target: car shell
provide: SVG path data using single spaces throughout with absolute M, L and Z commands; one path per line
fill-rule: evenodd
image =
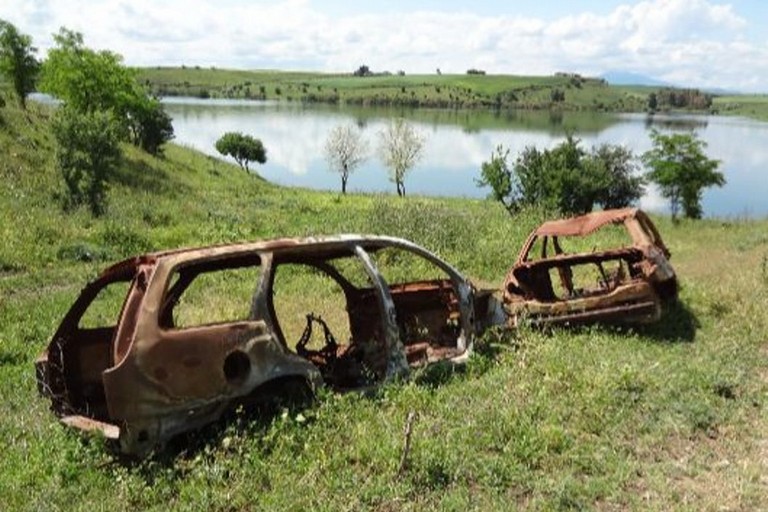
M 642 323 L 657 321 L 660 317 L 663 302 L 677 298 L 678 286 L 674 270 L 669 262 L 670 254 L 655 226 L 647 215 L 636 207 L 601 211 L 571 218 L 545 222 L 529 235 L 503 284 L 503 302 L 510 324 L 515 326 L 524 318 L 535 324 L 571 324 L 595 322 Z M 612 225 L 623 225 L 631 244 L 617 247 L 569 252 L 561 247 L 564 239 L 589 237 L 599 230 Z M 573 273 L 589 268 L 594 271 L 595 281 L 582 286 L 573 285 Z M 535 247 L 541 249 L 541 254 L 536 254 Z
M 112 266 L 84 288 L 36 363 L 39 392 L 50 399 L 52 409 L 66 424 L 84 430 L 96 430 L 119 442 L 124 453 L 143 455 L 177 435 L 212 422 L 233 407 L 288 393 L 298 388 L 310 394 L 324 383 L 338 389 L 355 389 L 406 376 L 410 368 L 440 360 L 462 362 L 469 356 L 475 334 L 474 315 L 475 292 L 469 281 L 447 263 L 425 249 L 406 240 L 384 236 L 342 235 L 321 237 L 285 239 L 158 252 L 127 259 Z M 342 289 L 347 302 L 351 338 L 347 344 L 331 340 L 320 350 L 289 346 L 274 310 L 274 272 L 282 265 L 304 265 L 331 278 Z M 171 317 L 187 286 L 204 273 L 258 265 L 260 271 L 246 319 L 181 327 L 175 326 Z M 372 256 L 383 249 L 404 251 L 439 269 L 444 278 L 400 283 L 386 283 Z M 125 283 L 128 288 L 118 318 L 99 328 L 81 327 L 81 320 L 97 296 L 113 283 Z M 356 287 L 334 266 L 338 260 L 350 258 L 365 270 L 368 286 Z M 332 338 L 323 320 L 308 314 L 308 331 L 319 325 Z

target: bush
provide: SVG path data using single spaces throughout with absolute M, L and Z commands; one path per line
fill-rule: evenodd
M 119 127 L 109 114 L 101 112 L 82 113 L 68 107 L 62 107 L 57 113 L 52 126 L 57 145 L 56 154 L 56 165 L 64 180 L 66 189 L 65 208 L 75 207 L 86 203 L 92 214 L 98 216 L 106 211 L 107 178 L 115 171 L 121 159 L 122 155 L 119 145 Z
M 636 173 L 637 167 L 631 151 L 622 146 L 602 145 L 587 152 L 578 145 L 580 141 L 569 135 L 565 140 L 553 149 L 539 150 L 534 146 L 526 147 L 511 167 L 508 161 L 509 151 L 499 146 L 491 156 L 491 160 L 482 164 L 480 179 L 476 180 L 478 186 L 491 188 L 491 198 L 501 203 L 510 214 L 514 214 L 523 206 L 538 206 L 559 211 L 563 214 L 580 214 L 590 212 L 596 203 L 606 208 L 616 208 L 628 206 L 642 195 L 644 179 Z
M 158 155 L 162 153 L 162 145 L 174 138 L 174 133 L 171 117 L 166 113 L 160 101 L 154 98 L 140 97 L 130 108 L 128 116 L 132 142 L 137 146 L 151 154 Z

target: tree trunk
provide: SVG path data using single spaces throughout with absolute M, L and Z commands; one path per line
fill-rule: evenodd
M 346 194 L 347 176 L 342 175 L 342 194 Z

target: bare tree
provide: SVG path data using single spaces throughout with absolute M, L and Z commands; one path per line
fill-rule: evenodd
M 368 149 L 368 142 L 363 138 L 361 130 L 352 125 L 342 125 L 334 128 L 330 133 L 325 144 L 325 156 L 331 169 L 339 173 L 341 177 L 342 193 L 346 195 L 346 188 L 349 175 L 363 162 L 367 159 Z
M 422 157 L 425 144 L 425 137 L 421 134 L 410 124 L 400 117 L 392 120 L 380 135 L 379 153 L 385 166 L 390 169 L 390 180 L 396 184 L 398 196 L 405 196 L 404 178 L 407 173 Z

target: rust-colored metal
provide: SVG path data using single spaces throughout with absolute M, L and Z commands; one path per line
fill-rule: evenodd
M 504 308 L 513 327 L 524 317 L 535 324 L 570 324 L 596 322 L 631 323 L 646 323 L 660 319 L 663 302 L 676 299 L 678 286 L 674 271 L 669 262 L 670 253 L 652 222 L 644 212 L 635 208 L 602 211 L 572 218 L 546 222 L 533 231 L 526 241 L 514 265 L 507 274 L 503 287 Z M 632 241 L 629 246 L 583 252 L 566 252 L 562 247 L 563 239 L 570 237 L 588 237 L 607 225 L 623 225 Z M 591 271 L 594 279 L 574 283 L 574 274 L 585 275 Z M 537 255 L 534 246 L 542 248 Z
M 255 403 L 298 388 L 310 393 L 323 384 L 339 389 L 355 389 L 409 374 L 409 368 L 440 360 L 463 362 L 470 353 L 476 329 L 474 320 L 475 290 L 458 271 L 428 251 L 406 240 L 380 236 L 343 235 L 328 237 L 288 239 L 157 252 L 128 259 L 111 266 L 84 288 L 36 363 L 39 392 L 51 400 L 53 410 L 65 424 L 84 430 L 99 430 L 108 438 L 118 438 L 123 452 L 143 455 L 178 434 L 212 422 L 232 406 Z M 337 342 L 324 323 L 326 346 L 319 350 L 308 350 L 301 342 L 293 349 L 294 340 L 286 340 L 273 304 L 275 270 L 281 265 L 306 265 L 337 282 L 346 299 L 351 339 Z M 251 266 L 260 268 L 247 319 L 182 327 L 174 324 L 174 309 L 189 285 L 201 274 Z M 446 278 L 405 283 L 386 283 L 370 255 L 382 249 L 398 249 L 423 258 L 442 271 Z M 119 315 L 105 327 L 83 328 L 81 320 L 100 292 L 114 283 L 124 283 L 128 289 Z M 366 272 L 369 286 L 355 287 L 333 263 L 344 258 L 356 259 Z M 310 336 L 313 320 L 308 316 Z

